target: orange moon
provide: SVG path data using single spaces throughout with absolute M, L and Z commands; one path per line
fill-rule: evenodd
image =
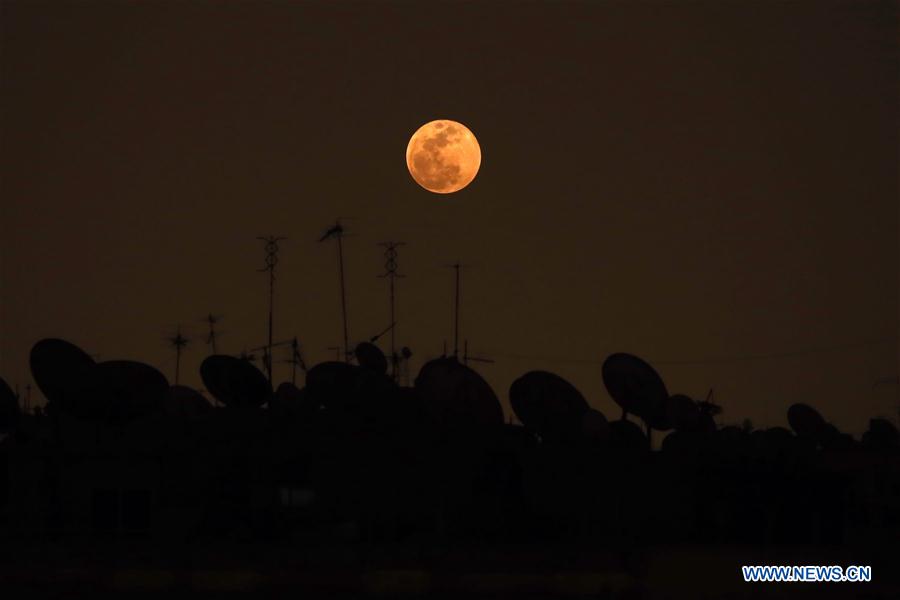
M 406 156 L 407 167 L 414 180 L 425 189 L 435 193 L 446 194 L 461 190 L 472 182 L 478 172 L 481 162 L 481 151 L 476 136 L 465 126 L 453 120 L 435 120 L 421 126 L 412 136 L 407 147 Z

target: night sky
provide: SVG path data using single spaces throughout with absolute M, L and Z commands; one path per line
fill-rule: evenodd
M 896 376 L 898 367 L 898 70 L 896 2 L 753 2 L 464 3 L 148 2 L 2 2 L 0 50 L 0 376 L 23 386 L 29 381 L 28 350 L 41 337 L 67 338 L 100 357 L 145 360 L 173 378 L 174 354 L 163 339 L 179 325 L 194 338 L 182 361 L 183 382 L 200 386 L 197 368 L 206 355 L 204 314 L 222 313 L 220 349 L 233 354 L 266 341 L 267 284 L 260 235 L 284 235 L 276 292 L 275 340 L 298 336 L 309 364 L 332 358 L 341 336 L 336 247 L 316 240 L 337 217 L 344 217 L 350 340 L 363 341 L 389 325 L 381 240 L 401 240 L 397 340 L 414 351 L 413 371 L 452 341 L 452 261 L 463 262 L 461 331 L 472 353 L 497 360 L 479 367 L 508 410 L 508 384 L 529 369 L 552 370 L 567 378 L 608 418 L 620 414 L 602 386 L 599 363 L 612 351 L 634 352 L 656 365 L 671 391 L 703 397 L 711 386 L 724 410 L 719 423 L 784 424 L 789 403 L 807 401 L 846 432 L 860 433 L 874 414 L 897 418 L 898 386 L 874 382 Z M 469 188 L 447 196 L 426 192 L 410 178 L 404 156 L 409 136 L 427 120 L 460 120 L 477 135 L 483 154 L 481 170 Z M 275 382 L 289 378 L 289 365 L 278 363 Z

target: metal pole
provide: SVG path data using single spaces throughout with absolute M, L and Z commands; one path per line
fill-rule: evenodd
M 268 379 L 270 386 L 272 383 L 272 364 L 271 360 L 273 340 L 273 327 L 274 297 L 275 267 L 278 261 L 278 246 L 277 242 L 287 238 L 282 237 L 271 236 L 256 238 L 265 242 L 266 261 L 266 267 L 260 270 L 269 272 L 269 302 L 268 325 L 268 342 L 264 359 Z
M 296 371 L 297 363 L 298 347 L 297 338 L 295 337 L 292 341 L 292 355 L 291 359 L 292 367 L 292 385 L 296 386 Z
M 400 373 L 399 364 L 399 358 L 396 351 L 396 310 L 395 279 L 404 276 L 397 273 L 398 268 L 397 263 L 397 248 L 406 244 L 403 242 L 398 242 L 389 241 L 378 244 L 385 247 L 385 272 L 378 277 L 389 278 L 390 323 L 391 335 L 390 345 L 391 363 L 391 375 L 395 382 L 399 382 Z
M 175 379 L 175 385 L 179 385 L 180 363 L 181 351 L 181 347 L 180 343 L 176 343 L 176 356 Z
M 342 247 L 342 236 L 340 233 L 335 237 L 337 237 L 339 261 L 340 282 L 342 309 L 343 329 L 344 351 L 345 362 L 349 362 L 349 342 L 347 319 L 345 287 L 343 258 Z
M 391 375 L 393 380 L 396 381 L 398 376 L 397 369 L 397 356 L 395 346 L 395 332 L 396 328 L 395 311 L 395 302 L 394 277 L 390 276 L 390 323 L 392 324 L 391 329 Z
M 459 350 L 458 346 L 459 328 L 459 310 L 460 288 L 460 264 L 456 263 L 454 267 L 456 271 L 455 283 L 455 315 L 454 338 L 454 357 L 458 358 Z
M 273 320 L 274 298 L 274 264 L 270 271 L 269 309 L 268 322 L 268 344 L 266 358 L 266 364 L 268 379 L 271 386 L 272 383 L 272 363 L 271 358 L 272 354 L 273 332 Z

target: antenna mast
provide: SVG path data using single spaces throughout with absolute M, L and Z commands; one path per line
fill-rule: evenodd
M 385 272 L 378 277 L 389 279 L 389 285 L 390 302 L 391 344 L 390 348 L 391 356 L 391 373 L 392 379 L 396 382 L 399 377 L 399 357 L 397 353 L 395 344 L 396 320 L 395 314 L 396 310 L 395 295 L 395 279 L 405 277 L 397 273 L 398 266 L 396 261 L 397 257 L 397 248 L 405 244 L 405 242 L 397 242 L 389 241 L 379 244 L 385 247 Z
M 297 339 L 295 336 L 291 341 L 291 358 L 287 362 L 292 365 L 292 370 L 291 383 L 296 386 L 296 376 L 297 366 L 299 365 L 301 369 L 305 372 L 307 369 L 306 365 L 299 348 L 299 344 Z
M 342 241 L 344 230 L 339 220 L 319 239 L 319 243 L 334 237 L 337 241 L 339 264 L 339 270 L 341 301 L 343 329 L 343 342 L 344 358 L 345 362 L 349 362 L 350 353 L 349 348 L 349 340 L 347 320 L 346 298 Z
M 455 359 L 459 359 L 459 325 L 460 303 L 460 276 L 461 268 L 465 266 L 457 262 L 447 267 L 455 269 L 455 290 L 454 313 L 454 350 L 453 355 Z
M 274 295 L 275 270 L 278 260 L 278 242 L 288 238 L 270 235 L 266 237 L 257 237 L 257 239 L 265 242 L 265 250 L 266 254 L 265 259 L 266 267 L 258 270 L 261 272 L 268 271 L 269 275 L 269 301 L 268 324 L 268 341 L 267 350 L 265 356 L 265 365 L 270 386 L 272 381 L 272 367 L 271 354 L 273 334 L 273 317 Z
M 180 361 L 182 350 L 189 344 L 189 339 L 184 337 L 181 332 L 181 328 L 179 324 L 176 334 L 168 340 L 175 349 L 176 353 L 175 376 L 175 385 L 179 385 L 180 369 Z
M 208 324 L 209 330 L 206 340 L 206 343 L 210 348 L 213 355 L 217 354 L 216 335 L 215 326 L 222 317 L 209 313 L 205 319 Z

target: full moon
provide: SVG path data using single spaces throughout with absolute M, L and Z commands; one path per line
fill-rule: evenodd
M 407 167 L 414 180 L 425 189 L 435 193 L 446 194 L 458 191 L 470 184 L 478 172 L 481 161 L 481 150 L 476 138 L 470 130 L 460 123 L 450 120 L 434 120 L 423 125 L 414 133 L 409 142 L 406 153 Z

